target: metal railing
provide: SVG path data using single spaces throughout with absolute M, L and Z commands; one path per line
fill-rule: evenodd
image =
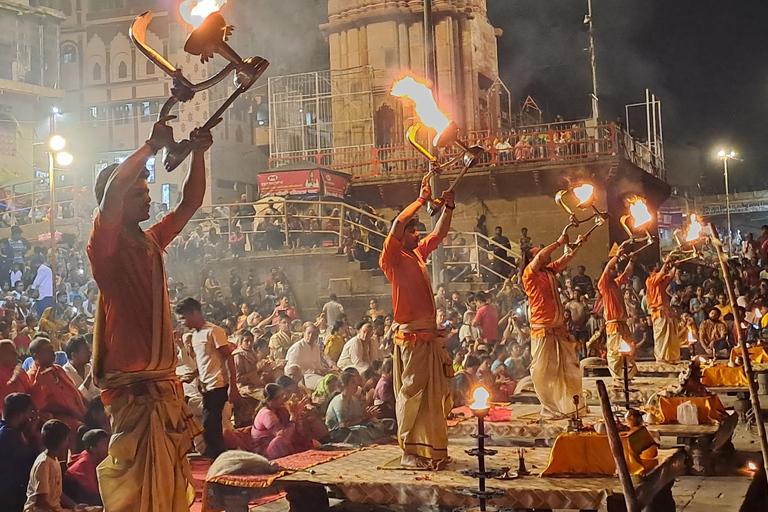
M 201 226 L 205 232 L 212 227 L 217 228 L 219 234 L 230 236 L 237 226 L 246 238 L 251 253 L 304 246 L 334 247 L 351 255 L 355 246 L 359 246 L 377 259 L 390 226 L 390 221 L 366 210 L 343 202 L 276 199 L 275 204 L 277 213 L 268 211 L 268 206 L 263 202 L 216 205 L 192 219 L 191 227 Z M 514 266 L 514 262 L 521 257 L 519 245 L 512 243 L 510 250 L 479 232 L 451 231 L 443 246 L 445 250 L 445 267 L 459 268 L 456 275 L 466 276 L 470 274 L 480 277 L 492 275 L 502 279 L 507 278 L 499 271 Z M 254 208 L 255 214 L 242 214 L 244 209 Z
M 0 228 L 18 225 L 34 224 L 47 221 L 50 209 L 50 192 L 48 184 L 42 182 L 45 180 L 34 180 L 6 187 L 0 187 Z M 63 219 L 75 218 L 80 210 L 75 186 L 71 185 L 56 186 L 56 219 Z
M 462 140 L 465 144 L 482 146 L 487 150 L 478 166 L 486 167 L 540 163 L 567 163 L 618 154 L 618 141 L 620 135 L 613 123 L 589 127 L 582 122 L 558 123 L 523 128 L 513 131 L 501 133 L 477 132 Z M 310 162 L 314 164 L 350 174 L 355 178 L 394 176 L 425 171 L 428 162 L 409 145 L 399 145 L 370 148 L 345 148 L 327 152 L 309 153 L 304 152 L 284 153 L 277 157 L 270 158 L 270 168 L 275 169 L 298 162 Z M 457 155 L 455 148 L 441 152 L 440 159 L 446 162 Z

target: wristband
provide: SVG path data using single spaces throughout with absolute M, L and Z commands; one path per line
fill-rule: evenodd
M 422 197 L 418 197 L 417 200 L 422 206 L 426 205 L 427 201 L 423 198 Z
M 455 210 L 456 207 L 455 204 L 452 206 L 450 206 L 446 204 L 445 207 L 448 210 Z

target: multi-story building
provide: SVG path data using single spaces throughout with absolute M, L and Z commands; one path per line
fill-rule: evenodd
M 30 182 L 34 176 L 35 153 L 34 144 L 44 142 L 48 135 L 47 123 L 53 107 L 59 103 L 64 96 L 64 91 L 60 89 L 59 60 L 59 25 L 66 16 L 60 11 L 50 7 L 33 5 L 27 0 L 9 0 L 0 3 L 0 186 L 9 194 L 15 184 Z
M 62 105 L 61 131 L 73 141 L 72 151 L 88 177 L 83 181 L 89 184 L 103 166 L 121 161 L 146 140 L 160 108 L 170 95 L 171 79 L 135 49 L 129 38 L 129 29 L 136 16 L 146 11 L 152 11 L 154 15 L 146 36 L 147 43 L 174 64 L 183 68 L 185 75 L 197 82 L 224 66 L 218 59 L 204 64 L 183 51 L 183 44 L 193 28 L 182 20 L 178 11 L 179 2 L 174 0 L 59 0 L 68 16 L 62 25 L 61 58 L 62 85 L 68 93 Z M 208 166 L 209 172 L 208 204 L 217 200 L 232 201 L 242 193 L 251 193 L 256 180 L 256 170 L 267 166 L 266 146 L 258 143 L 256 112 L 260 101 L 257 94 L 242 95 L 225 113 L 223 123 L 214 130 L 215 144 L 209 154 Z M 171 122 L 177 140 L 188 137 L 190 130 L 202 125 L 234 89 L 231 80 L 226 80 L 214 88 L 198 93 L 192 101 L 178 105 L 172 112 L 178 118 Z M 182 168 L 170 174 L 163 170 L 159 156 L 149 161 L 151 195 L 156 202 L 175 206 L 185 174 Z M 237 31 L 232 41 L 237 48 Z
M 503 34 L 488 20 L 487 0 L 433 0 L 435 58 L 437 66 L 436 97 L 441 108 L 459 126 L 465 143 L 480 145 L 487 150 L 477 167 L 470 172 L 456 191 L 460 205 L 454 215 L 456 228 L 471 232 L 479 216 L 486 216 L 492 232 L 494 225 L 503 226 L 512 240 L 526 226 L 536 245 L 556 240 L 569 218 L 552 200 L 558 191 L 586 180 L 597 185 L 597 207 L 612 214 L 607 226 L 595 232 L 580 259 L 595 273 L 613 243 L 627 238 L 618 220 L 627 211 L 626 199 L 634 195 L 645 197 L 655 210 L 668 196 L 660 134 L 648 133 L 649 143 L 638 143 L 613 124 L 592 119 L 534 125 L 515 124 L 508 91 L 498 76 L 497 38 Z M 350 174 L 353 199 L 372 205 L 390 219 L 396 209 L 414 197 L 429 162 L 405 142 L 405 131 L 417 121 L 413 106 L 389 94 L 393 81 L 406 73 L 425 76 L 423 0 L 328 0 L 328 21 L 320 26 L 330 42 L 330 71 L 270 79 L 270 168 L 275 169 L 301 161 Z M 446 188 L 458 171 L 446 170 L 438 180 L 438 188 Z M 657 102 L 648 103 L 648 117 L 656 116 Z M 449 152 L 438 150 L 441 158 L 457 153 L 454 147 Z M 572 101 L 588 101 L 575 96 Z

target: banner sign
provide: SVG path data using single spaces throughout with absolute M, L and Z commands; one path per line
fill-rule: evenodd
M 321 171 L 322 178 L 324 186 L 324 196 L 333 197 L 342 199 L 344 198 L 344 194 L 349 178 L 325 171 Z
M 749 213 L 764 212 L 768 212 L 768 201 L 758 201 L 760 202 L 748 203 L 743 203 L 731 204 L 730 209 L 731 214 Z M 727 209 L 725 205 L 713 205 L 711 206 L 704 206 L 702 210 L 704 216 L 713 215 L 727 215 Z
M 320 170 L 292 170 L 290 171 L 281 171 L 259 174 L 257 178 L 260 197 L 268 196 L 303 195 L 320 194 L 321 191 Z

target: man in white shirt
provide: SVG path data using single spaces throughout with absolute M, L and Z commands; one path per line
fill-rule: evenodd
M 338 361 L 337 365 L 341 370 L 351 367 L 356 368 L 361 375 L 369 368 L 373 360 L 373 353 L 371 341 L 374 333 L 372 323 L 364 323 L 358 327 L 357 335 L 352 338 L 345 344 Z
M 101 390 L 94 385 L 91 367 L 91 350 L 84 335 L 80 335 L 72 338 L 66 343 L 65 352 L 69 361 L 62 368 L 70 379 L 78 389 L 85 400 L 89 402 L 100 395 Z
M 333 326 L 338 319 L 344 314 L 344 307 L 337 300 L 337 295 L 332 293 L 329 297 L 330 300 L 323 306 L 322 312 L 325 314 L 327 323 L 329 326 Z
M 225 331 L 220 327 L 206 321 L 202 313 L 200 302 L 191 297 L 183 300 L 176 306 L 176 313 L 182 317 L 186 326 L 194 331 L 190 340 L 190 348 L 195 356 L 199 374 L 199 381 L 203 398 L 203 416 L 204 438 L 206 446 L 204 456 L 214 459 L 226 450 L 223 437 L 222 420 L 222 412 L 228 399 L 234 406 L 241 400 L 235 384 L 236 371 L 232 353 L 235 346 L 229 343 Z
M 292 345 L 289 349 L 286 356 L 286 375 L 288 367 L 295 365 L 300 367 L 304 376 L 305 386 L 311 390 L 315 390 L 319 382 L 330 370 L 335 368 L 335 366 L 330 358 L 324 354 L 318 343 L 318 328 L 313 324 L 308 322 L 304 325 L 303 338 Z
M 35 299 L 35 310 L 39 319 L 45 310 L 53 305 L 53 278 L 51 269 L 44 261 L 40 255 L 32 259 L 32 266 L 37 265 L 36 270 L 36 276 L 31 286 L 32 290 L 36 291 L 37 295 Z

